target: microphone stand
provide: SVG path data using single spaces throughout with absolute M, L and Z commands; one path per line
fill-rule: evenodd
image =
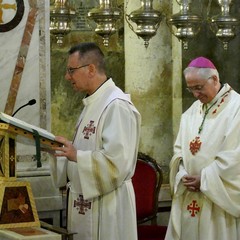
M 28 105 L 33 105 L 37 102 L 35 101 L 37 100 L 33 99 L 31 100 L 26 104 L 25 104 L 16 110 L 12 115 L 13 118 L 15 114 L 24 107 Z

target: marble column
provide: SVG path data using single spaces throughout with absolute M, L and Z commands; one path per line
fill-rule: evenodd
M 161 188 L 159 198 L 159 207 L 167 207 L 171 206 L 171 197 L 168 183 L 169 171 L 169 165 L 173 152 L 173 146 L 179 127 L 179 123 L 182 110 L 182 57 L 181 44 L 175 36 L 174 37 L 167 23 L 170 16 L 174 13 L 179 11 L 179 7 L 175 1 L 162 0 L 164 1 L 153 1 L 153 5 L 154 9 L 163 12 L 163 18 L 156 34 L 149 42 L 147 50 L 144 45 L 144 41 L 135 34 L 129 27 L 127 22 L 125 22 L 125 82 L 126 92 L 131 93 L 132 99 L 142 116 L 141 138 L 140 143 L 139 150 L 155 159 L 159 163 L 162 168 L 164 176 L 164 181 Z M 125 6 L 128 15 L 129 14 L 140 7 L 140 1 L 126 1 Z M 158 213 L 158 223 L 162 225 L 168 225 L 169 212 Z M 131 25 L 135 28 L 134 24 Z
M 126 92 L 130 92 L 133 100 L 142 115 L 142 129 L 140 146 L 139 150 L 149 155 L 158 161 L 164 169 L 167 178 L 168 165 L 173 152 L 173 143 L 178 122 L 181 109 L 179 110 L 181 95 L 181 46 L 177 39 L 172 34 L 166 22 L 172 13 L 172 3 L 167 0 L 163 1 L 153 1 L 153 8 L 163 13 L 163 18 L 155 36 L 150 39 L 148 48 L 145 48 L 143 39 L 139 38 L 129 27 L 125 22 L 125 62 L 126 66 L 125 73 L 125 80 Z M 140 1 L 127 1 L 125 3 L 127 14 L 140 8 Z M 136 25 L 132 24 L 133 28 L 136 29 Z

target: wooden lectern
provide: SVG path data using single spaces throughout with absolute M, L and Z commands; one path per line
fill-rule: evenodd
M 41 168 L 40 153 L 40 149 L 49 148 L 53 146 L 59 146 L 61 145 L 54 140 L 54 135 L 45 130 L 26 123 L 1 112 L 0 115 L 0 229 L 26 227 L 40 227 L 40 224 L 31 188 L 30 183 L 17 181 L 16 176 L 16 142 L 19 137 L 23 137 L 36 144 L 36 156 L 40 159 L 37 159 L 37 166 Z

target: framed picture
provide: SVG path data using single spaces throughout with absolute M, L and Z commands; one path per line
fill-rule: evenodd
M 39 227 L 40 224 L 36 208 L 34 199 L 32 193 L 30 183 L 26 182 L 10 181 L 2 181 L 0 184 L 0 229 L 10 228 L 23 227 Z

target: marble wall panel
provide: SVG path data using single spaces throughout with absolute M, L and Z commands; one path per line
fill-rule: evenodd
M 155 159 L 162 167 L 164 171 L 164 181 L 168 182 L 168 165 L 172 155 L 173 139 L 172 104 L 172 88 L 173 84 L 172 75 L 172 66 L 173 68 L 171 34 L 165 21 L 163 20 L 160 25 L 155 36 L 150 39 L 149 46 L 145 48 L 143 39 L 139 38 L 128 26 L 126 23 L 125 28 L 125 62 L 126 66 L 125 71 L 125 81 L 126 91 L 131 93 L 132 99 L 142 116 L 141 138 L 139 148 L 139 150 Z M 171 11 L 171 6 L 168 1 L 162 1 L 160 6 L 157 1 L 153 1 L 153 5 L 155 9 L 162 10 L 164 9 L 168 15 Z M 128 14 L 132 11 L 138 9 L 140 6 L 138 2 L 133 2 L 128 2 Z M 137 28 L 133 23 L 133 28 Z

